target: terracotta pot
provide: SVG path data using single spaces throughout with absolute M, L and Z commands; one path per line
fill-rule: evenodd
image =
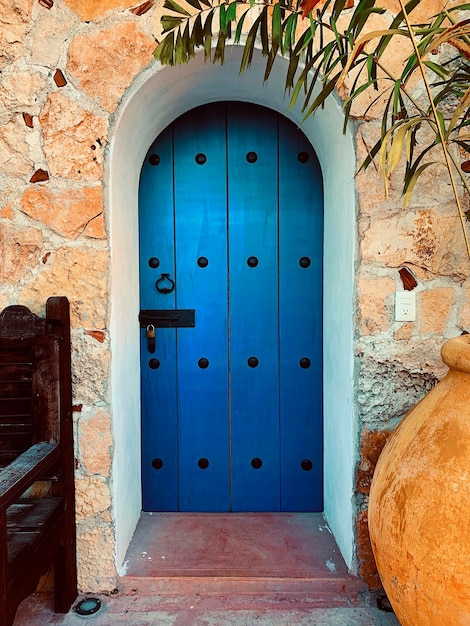
M 372 483 L 369 506 L 369 527 L 373 549 L 382 583 L 402 626 L 423 626 L 470 625 L 470 334 L 445 342 L 441 352 L 443 360 L 450 369 L 445 378 L 408 413 L 385 447 L 379 459 Z

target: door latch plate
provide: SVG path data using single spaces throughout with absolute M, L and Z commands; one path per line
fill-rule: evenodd
M 152 325 L 156 328 L 167 328 L 190 327 L 195 327 L 195 309 L 161 309 L 159 310 L 141 310 L 139 314 L 139 320 L 141 328 L 147 328 L 148 325 Z

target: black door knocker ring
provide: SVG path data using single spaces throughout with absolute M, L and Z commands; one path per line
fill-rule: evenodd
M 155 285 L 158 292 L 165 294 L 171 293 L 175 288 L 175 283 L 170 277 L 169 273 L 162 273 L 160 278 L 156 281 Z M 165 283 L 169 283 L 169 286 L 165 285 Z M 164 283 L 164 285 L 160 284 Z

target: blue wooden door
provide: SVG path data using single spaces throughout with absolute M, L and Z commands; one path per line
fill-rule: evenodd
M 321 511 L 323 507 L 322 320 L 323 197 L 321 173 L 315 153 L 303 134 L 288 120 L 268 109 L 243 103 L 218 103 L 194 109 L 177 120 L 156 139 L 145 159 L 140 180 L 140 306 L 143 311 L 185 312 L 195 310 L 195 324 L 155 328 L 149 317 L 141 317 L 143 509 L 150 511 Z

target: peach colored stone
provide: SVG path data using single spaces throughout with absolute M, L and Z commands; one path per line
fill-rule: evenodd
M 460 302 L 460 308 L 458 316 L 458 324 L 461 329 L 470 332 L 470 284 L 465 284 L 463 288 L 462 293 L 459 300 Z
M 0 218 L 11 220 L 13 219 L 14 213 L 13 205 L 11 202 L 0 208 Z
M 380 577 L 401 626 L 456 626 L 470 623 L 470 474 L 470 336 L 466 335 L 446 342 L 442 347 L 442 358 L 450 369 L 446 377 L 408 413 L 384 448 L 377 464 L 372 483 L 369 502 L 369 528 L 372 545 Z
M 29 31 L 31 18 L 30 17 L 33 4 L 33 0 L 0 0 L 0 29 L 1 33 L 0 42 L 0 67 L 7 61 L 13 61 L 17 59 L 21 56 L 23 45 L 27 32 Z
M 363 119 L 368 119 L 380 117 L 390 94 L 390 90 L 393 89 L 394 83 L 385 77 L 385 73 L 378 69 L 378 90 L 368 89 L 354 99 L 351 109 L 351 115 Z M 393 38 L 380 60 L 393 77 L 399 78 L 402 73 L 405 61 L 412 52 L 412 45 L 408 38 L 399 36 Z M 368 20 L 366 32 L 387 29 L 390 24 L 390 16 L 373 14 Z M 367 69 L 362 71 L 354 70 L 349 74 L 344 84 L 345 89 L 340 90 L 340 95 L 344 98 L 349 96 L 349 91 L 359 73 L 361 77 L 358 86 L 367 81 Z M 373 51 L 380 38 L 376 38 L 366 45 L 366 51 Z M 345 26 L 349 21 L 349 15 L 342 18 Z M 419 78 L 417 75 L 410 83 L 411 88 Z
M 84 230 L 84 235 L 91 238 L 98 239 L 105 239 L 106 237 L 105 226 L 104 221 L 104 217 L 103 212 L 96 217 L 91 219 L 87 224 Z
M 79 442 L 81 463 L 85 471 L 90 474 L 97 474 L 103 476 L 109 476 L 111 463 L 110 450 L 113 444 L 111 434 L 111 419 L 109 414 L 102 409 L 98 409 L 95 415 L 87 421 L 80 424 L 80 435 Z
M 75 478 L 76 497 L 76 514 L 78 522 L 92 516 L 101 514 L 109 509 L 111 505 L 110 495 L 108 486 L 105 480 L 100 476 L 92 475 L 94 476 L 78 477 Z
M 414 323 L 410 322 L 406 322 L 401 325 L 394 333 L 394 339 L 397 341 L 408 340 L 412 337 L 414 329 Z
M 379 263 L 388 267 L 399 267 L 405 263 L 425 269 L 436 275 L 453 276 L 462 280 L 467 276 L 469 263 L 464 244 L 459 218 L 455 216 L 442 215 L 435 209 L 410 211 L 389 218 L 373 219 L 365 233 L 361 244 L 363 264 L 372 264 Z
M 457 0 L 421 0 L 410 14 L 411 21 L 414 25 L 432 19 L 432 16 L 444 8 L 448 8 L 462 3 Z M 380 6 L 381 6 L 391 11 L 394 15 L 398 13 L 401 8 L 398 0 L 381 0 Z
M 70 44 L 67 68 L 67 72 L 89 96 L 95 98 L 110 112 L 114 111 L 124 92 L 138 73 L 153 60 L 152 54 L 156 46 L 156 42 L 140 30 L 134 22 L 117 23 L 109 28 L 77 35 Z
M 110 11 L 116 11 L 125 9 L 136 5 L 137 4 L 136 0 L 64 0 L 64 4 L 66 5 L 79 16 L 82 21 L 92 21 L 101 17 L 106 13 Z
M 19 289 L 19 298 L 27 307 L 30 302 L 44 302 L 51 294 L 51 287 L 56 294 L 64 294 L 69 298 L 71 307 L 71 320 L 72 326 L 85 327 L 104 327 L 106 318 L 108 254 L 103 250 L 99 250 L 89 247 L 65 247 L 51 252 L 46 264 L 41 263 L 40 271 L 34 281 Z
M 23 113 L 25 111 L 32 115 L 38 115 L 40 110 L 41 97 L 45 92 L 49 81 L 46 75 L 33 71 L 14 68 L 14 71 L 4 72 L 0 86 L 0 101 L 7 110 L 11 113 L 18 112 Z
M 109 389 L 110 346 L 108 337 L 105 333 L 105 341 L 101 344 L 81 330 L 79 333 L 75 334 L 72 347 L 74 379 L 74 397 L 82 404 L 86 406 L 102 406 L 104 401 L 108 399 Z M 82 416 L 82 424 L 88 419 Z
M 0 271 L 3 284 L 13 284 L 24 278 L 25 275 L 32 274 L 37 271 L 41 264 L 41 257 L 43 253 L 43 239 L 41 231 L 37 229 L 28 227 L 21 227 L 12 223 L 7 225 L 3 224 L 0 230 L 0 258 L 2 261 L 0 264 Z
M 30 187 L 26 190 L 21 199 L 21 210 L 32 218 L 42 222 L 60 234 L 70 239 L 74 239 L 82 234 L 93 219 L 102 214 L 103 208 L 100 187 L 89 187 L 82 189 L 70 189 L 66 191 L 56 192 L 45 186 L 39 187 Z M 61 211 L 56 211 L 59 206 Z
M 4 126 L 0 126 L 0 170 L 2 173 L 21 178 L 29 178 L 32 173 L 34 165 L 29 156 L 29 148 L 26 139 L 28 132 L 21 117 L 16 115 Z
M 79 590 L 99 592 L 101 590 L 113 590 L 116 586 L 116 570 L 114 560 L 114 532 L 112 526 L 95 516 L 77 525 L 77 550 L 78 584 Z
M 56 1 L 52 11 L 42 10 L 36 12 L 31 34 L 35 44 L 31 48 L 31 62 L 35 65 L 40 65 L 52 69 L 56 68 L 59 62 L 69 35 L 70 30 L 75 24 L 68 11 Z M 78 19 L 74 21 L 78 23 Z
M 40 122 L 43 128 L 44 151 L 46 156 L 51 176 L 87 181 L 97 181 L 101 179 L 102 171 L 103 150 L 107 139 L 108 123 L 106 119 L 95 115 L 85 110 L 61 93 L 51 93 L 40 115 Z
M 358 281 L 359 307 L 360 315 L 361 331 L 364 335 L 371 334 L 386 330 L 389 328 L 392 317 L 391 309 L 387 310 L 386 303 L 390 296 L 395 290 L 395 281 L 387 277 L 379 278 L 360 278 Z
M 445 334 L 445 332 L 451 311 L 455 300 L 456 294 L 455 289 L 451 287 L 441 287 L 417 293 L 417 302 L 418 308 L 417 315 L 419 323 L 419 333 L 430 333 Z

